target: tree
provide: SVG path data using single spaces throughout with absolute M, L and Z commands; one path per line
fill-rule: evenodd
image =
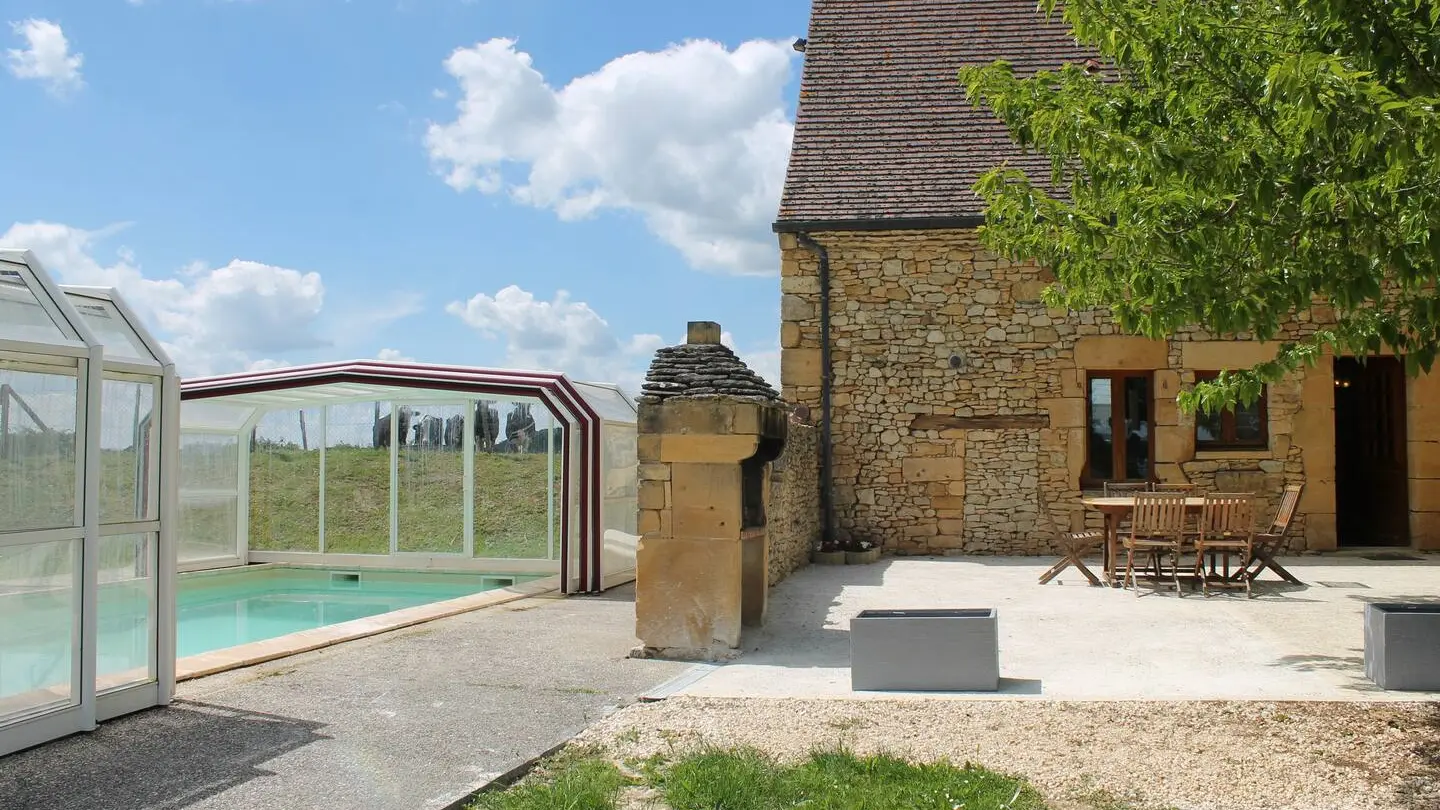
M 1440 120 L 1436 97 L 1440 82 L 1440 2 L 1413 0 L 1068 0 L 1058 13 L 1099 59 L 1020 79 L 1006 62 L 962 68 L 959 78 L 971 100 L 990 106 L 1020 146 L 1050 159 L 1051 177 L 1032 178 L 1006 165 L 985 174 L 975 188 L 987 205 L 981 239 L 999 254 L 1048 266 L 1057 278 L 1046 298 L 1053 306 L 1108 308 L 1123 331 L 1159 338 L 1191 325 L 1218 335 L 1276 339 L 1284 322 L 1303 310 L 1334 312 L 1315 332 L 1285 343 L 1273 361 L 1230 372 L 1181 396 L 1181 407 L 1211 411 L 1258 397 L 1262 385 L 1317 360 L 1325 347 L 1366 356 L 1387 347 L 1404 357 L 1410 375 L 1429 370 L 1440 347 Z M 1059 0 L 1040 0 L 1044 14 L 1056 15 Z

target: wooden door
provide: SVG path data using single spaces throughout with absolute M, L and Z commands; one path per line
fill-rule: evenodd
M 1353 357 L 1335 359 L 1335 400 L 1337 523 L 1339 544 L 1347 546 L 1409 546 L 1409 525 L 1405 374 L 1400 360 L 1393 357 L 1369 357 L 1363 363 Z

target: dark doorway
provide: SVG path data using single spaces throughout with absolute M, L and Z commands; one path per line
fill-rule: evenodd
M 1400 361 L 1393 357 L 1345 358 L 1334 360 L 1335 400 L 1337 539 L 1340 546 L 1408 546 L 1410 542 L 1409 526 L 1405 375 Z

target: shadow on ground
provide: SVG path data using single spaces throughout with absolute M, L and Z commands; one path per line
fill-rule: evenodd
M 0 807 L 9 810 L 179 810 L 255 778 L 272 775 L 261 764 L 328 736 L 318 733 L 321 724 L 274 715 L 237 710 L 193 701 L 180 701 L 103 724 L 94 732 L 74 736 L 4 758 L 0 771 Z M 158 760 L 167 763 L 165 768 L 153 767 Z

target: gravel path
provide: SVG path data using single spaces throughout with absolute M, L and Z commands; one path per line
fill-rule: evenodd
M 678 751 L 697 744 L 752 745 L 784 758 L 803 756 L 813 747 L 841 743 L 858 752 L 884 751 L 924 760 L 972 761 L 998 771 L 1022 775 L 1038 787 L 1056 810 L 1168 808 L 1198 810 L 1440 810 L 1440 703 L 1081 702 L 788 699 L 737 699 L 674 697 L 664 701 L 631 705 L 584 732 L 576 742 L 604 744 L 618 759 Z

